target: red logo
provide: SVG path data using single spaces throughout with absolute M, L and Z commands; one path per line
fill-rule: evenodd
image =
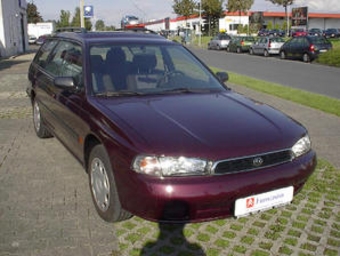
M 251 197 L 253 198 L 250 198 L 246 199 L 246 208 L 250 208 L 254 207 L 255 203 L 255 198 Z

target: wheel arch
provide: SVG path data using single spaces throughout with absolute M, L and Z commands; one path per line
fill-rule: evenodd
M 94 135 L 93 134 L 89 134 L 85 139 L 84 144 L 84 162 L 85 172 L 89 171 L 88 170 L 89 159 L 91 151 L 96 145 L 101 144 L 102 144 L 100 140 Z
M 27 93 L 30 99 L 31 104 L 32 106 L 35 99 L 36 95 L 36 94 L 34 90 L 33 89 L 29 89 L 29 91 L 27 91 Z

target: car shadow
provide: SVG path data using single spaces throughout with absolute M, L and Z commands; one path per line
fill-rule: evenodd
M 192 243 L 187 240 L 185 236 L 184 231 L 185 224 L 168 224 L 160 223 L 158 224 L 160 231 L 158 237 L 156 241 L 147 242 L 144 246 L 141 251 L 140 256 L 167 254 L 171 252 L 171 255 L 179 255 L 181 254 L 186 255 L 205 256 L 206 254 L 201 246 L 196 243 Z

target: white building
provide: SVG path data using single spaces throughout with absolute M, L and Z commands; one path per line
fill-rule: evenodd
M 186 19 L 183 17 L 172 18 L 167 20 L 159 20 L 145 23 L 146 28 L 156 31 L 165 30 L 176 30 L 180 28 L 187 28 L 199 33 L 199 27 L 198 25 L 200 20 L 198 15 L 192 15 Z M 237 34 L 237 27 L 240 25 L 244 26 L 249 25 L 250 17 L 254 12 L 243 13 L 242 12 L 240 16 L 238 12 L 233 13 L 225 12 L 225 17 L 219 19 L 219 28 L 220 32 L 226 32 L 230 34 Z M 340 14 L 314 13 L 308 13 L 308 28 L 319 28 L 323 30 L 329 28 L 340 28 Z M 282 25 L 286 21 L 285 12 L 262 12 L 263 24 L 265 27 L 269 22 L 275 25 Z M 291 13 L 289 13 L 289 22 L 291 25 Z M 200 21 L 203 22 L 203 19 Z
M 14 55 L 25 52 L 28 48 L 27 23 L 27 16 L 26 14 L 27 4 L 26 0 L 0 0 L 0 57 L 6 57 Z
M 42 22 L 40 23 L 35 23 L 37 24 L 29 23 L 28 26 L 28 35 L 32 35 L 36 37 L 37 38 L 42 35 L 51 34 L 55 30 L 54 27 L 54 23 L 52 22 Z

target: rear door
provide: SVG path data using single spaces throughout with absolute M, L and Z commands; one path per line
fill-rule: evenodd
M 42 117 L 45 123 L 54 134 L 55 124 L 54 116 L 52 112 L 52 107 L 51 94 L 53 94 L 51 87 L 54 79 L 54 75 L 46 68 L 52 56 L 51 52 L 52 52 L 58 43 L 58 40 L 48 40 L 40 49 L 33 61 L 30 67 L 29 74 L 29 79 L 32 83 L 32 87 L 34 88 L 35 95 L 35 99 L 38 103 L 40 107 Z

